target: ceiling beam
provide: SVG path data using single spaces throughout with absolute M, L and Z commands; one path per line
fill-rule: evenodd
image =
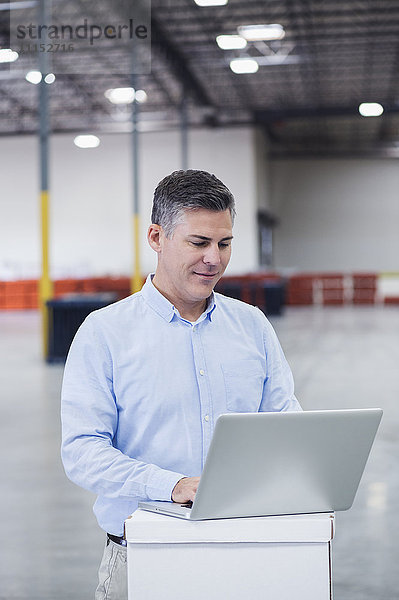
M 206 89 L 196 77 L 189 67 L 185 58 L 181 51 L 168 39 L 162 28 L 154 16 L 152 16 L 151 21 L 152 48 L 159 52 L 165 59 L 174 75 L 178 80 L 186 91 L 191 94 L 198 103 L 205 106 L 213 106 L 213 103 Z
M 352 106 L 320 106 L 300 108 L 290 108 L 271 110 L 255 110 L 254 115 L 256 122 L 262 124 L 269 124 L 277 121 L 299 119 L 309 119 L 325 117 L 358 116 L 363 119 L 358 111 L 358 105 Z M 384 114 L 388 114 L 399 113 L 399 105 L 392 104 L 388 106 L 384 106 Z M 385 117 L 378 117 L 382 119 Z

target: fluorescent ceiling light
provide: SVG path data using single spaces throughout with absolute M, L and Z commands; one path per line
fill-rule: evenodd
M 26 75 L 25 77 L 27 81 L 35 85 L 39 84 L 42 79 L 42 75 L 40 71 L 29 71 Z
M 291 54 L 285 55 L 287 54 L 272 54 L 265 56 L 258 56 L 256 59 L 260 67 L 261 66 L 277 66 L 293 64 L 299 64 L 302 60 L 301 56 Z
M 9 63 L 13 62 L 17 60 L 19 56 L 18 52 L 14 51 L 10 49 L 0 49 L 0 63 Z
M 241 26 L 237 28 L 239 35 L 243 37 L 248 41 L 264 41 L 279 40 L 285 38 L 285 32 L 283 27 L 279 24 L 260 24 L 258 25 L 253 25 Z
M 227 4 L 229 0 L 194 0 L 197 5 L 202 7 L 215 6 L 222 6 Z
M 95 148 L 99 146 L 100 144 L 100 140 L 97 136 L 93 135 L 79 135 L 74 138 L 74 143 L 77 147 L 82 148 Z
M 221 49 L 226 50 L 237 49 L 241 49 L 246 48 L 247 42 L 244 38 L 239 35 L 220 35 L 216 37 L 217 44 Z
M 147 93 L 143 90 L 137 90 L 135 94 L 135 98 L 138 103 L 142 103 L 146 102 L 148 98 Z
M 23 1 L 21 2 L 11 2 L 1 3 L 0 6 L 0 11 L 4 11 L 15 10 L 30 8 L 34 7 L 37 5 L 37 1 Z
M 258 71 L 259 65 L 255 59 L 247 58 L 237 58 L 239 59 L 234 59 L 230 61 L 230 67 L 233 72 L 238 74 L 249 73 L 254 73 Z
M 44 79 L 45 83 L 50 84 L 54 83 L 54 82 L 56 78 L 54 74 L 52 73 L 50 73 L 46 75 Z
M 384 109 L 382 105 L 378 103 L 361 103 L 358 109 L 360 114 L 365 117 L 373 117 L 382 115 L 384 111 Z
M 108 89 L 104 94 L 107 99 L 112 103 L 117 104 L 127 104 L 132 103 L 135 97 L 135 90 L 131 87 L 127 87 L 121 88 Z

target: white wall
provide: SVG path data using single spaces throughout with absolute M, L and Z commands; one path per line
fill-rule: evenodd
M 81 150 L 73 145 L 73 135 L 54 135 L 51 139 L 50 189 L 51 197 L 51 269 L 53 278 L 78 275 L 131 274 L 133 259 L 131 191 L 132 187 L 131 138 L 126 133 L 101 136 L 101 144 L 97 149 Z M 1 214 L 0 237 L 0 278 L 37 276 L 40 271 L 40 231 L 38 159 L 38 142 L 34 136 L 0 139 Z M 256 192 L 254 132 L 252 128 L 243 128 L 195 130 L 189 133 L 189 167 L 212 171 L 231 189 L 236 199 L 238 216 L 234 232 L 233 255 L 229 269 L 230 273 L 250 271 L 257 267 L 257 254 L 255 230 L 257 201 Z M 140 165 L 141 189 L 140 187 L 142 268 L 144 274 L 155 268 L 155 258 L 144 237 L 149 224 L 153 191 L 159 180 L 173 170 L 180 168 L 180 140 L 178 132 L 144 133 L 140 139 L 141 150 Z
M 212 171 L 228 185 L 236 197 L 238 214 L 234 234 L 233 255 L 228 273 L 240 273 L 255 270 L 257 265 L 256 209 L 261 206 L 267 207 L 279 217 L 280 225 L 275 232 L 275 267 L 286 269 L 315 270 L 399 270 L 399 163 L 396 159 L 328 160 L 277 160 L 268 165 L 264 152 L 259 151 L 259 134 L 253 128 L 241 128 L 196 130 L 189 133 L 189 166 Z M 103 135 L 100 147 L 94 150 L 80 150 L 73 145 L 73 135 L 56 135 L 51 138 L 50 188 L 51 192 L 51 261 L 53 277 L 84 275 L 131 274 L 133 258 L 131 211 L 131 140 L 128 134 Z M 0 278 L 36 277 L 40 272 L 40 231 L 38 159 L 38 142 L 35 136 L 0 138 Z M 145 239 L 154 187 L 162 177 L 180 166 L 180 141 L 178 132 L 145 133 L 141 137 L 141 241 L 143 274 L 155 267 L 155 258 Z
M 255 163 L 256 174 L 255 172 L 257 191 L 258 209 L 262 210 L 270 211 L 270 206 L 271 202 L 270 197 L 270 172 L 269 149 L 269 142 L 264 131 L 260 129 L 254 129 L 254 134 L 255 150 L 256 154 Z
M 275 232 L 275 247 L 274 258 L 276 267 L 309 270 L 399 270 L 399 163 L 396 159 L 310 160 L 277 160 L 271 162 L 272 196 L 272 209 L 280 219 L 280 225 Z
M 39 258 L 39 225 L 38 202 L 39 179 L 38 168 L 33 158 L 37 149 L 36 139 L 32 137 L 0 138 L 0 279 L 12 277 L 17 269 L 20 273 L 21 277 L 37 270 Z

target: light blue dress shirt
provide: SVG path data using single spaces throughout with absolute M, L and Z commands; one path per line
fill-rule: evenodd
M 90 314 L 80 328 L 72 344 L 65 367 L 62 394 L 62 422 L 63 428 L 62 457 L 67 476 L 77 484 L 97 494 L 94 510 L 100 526 L 111 534 L 122 535 L 124 520 L 135 511 L 139 500 L 170 500 L 173 487 L 184 476 L 201 475 L 217 417 L 225 412 L 247 412 L 301 410 L 294 393 L 292 375 L 272 326 L 258 308 L 216 293 L 210 297 L 206 311 L 193 323 L 182 318 L 177 310 L 154 286 L 150 275 L 141 291 L 125 299 Z

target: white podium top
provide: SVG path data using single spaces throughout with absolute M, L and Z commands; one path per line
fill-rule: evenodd
M 177 543 L 242 542 L 299 543 L 315 543 L 328 542 L 334 537 L 334 513 L 325 513 L 263 517 L 255 517 L 211 520 L 201 521 L 190 521 L 170 516 L 162 515 L 139 509 L 125 521 L 125 534 L 128 543 L 135 544 Z

